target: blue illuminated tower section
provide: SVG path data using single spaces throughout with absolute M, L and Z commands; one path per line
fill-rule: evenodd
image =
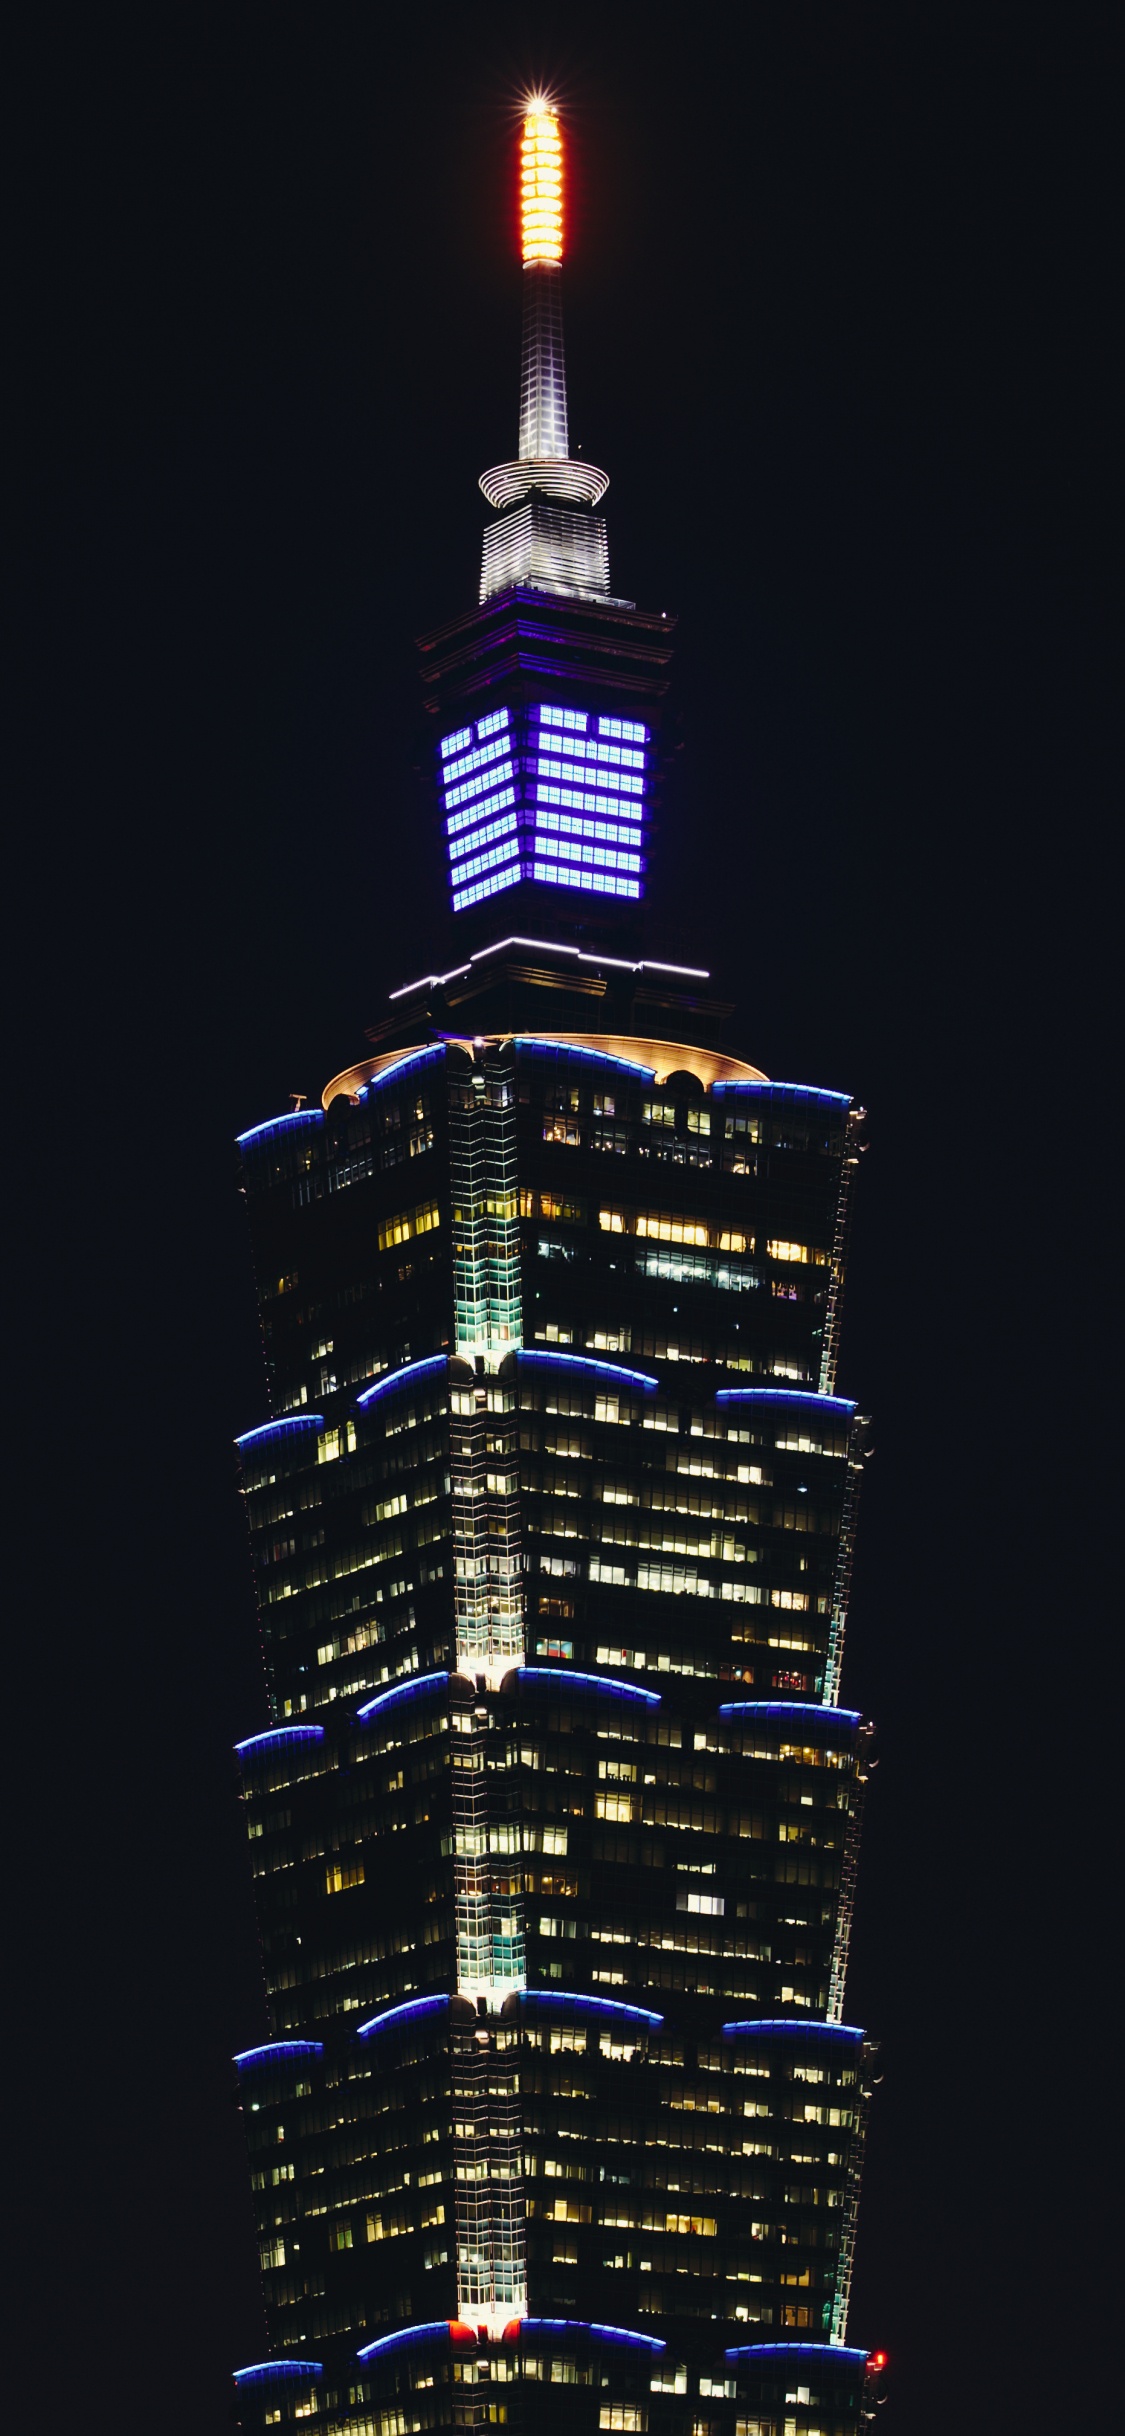
M 525 709 L 502 707 L 440 739 L 440 782 L 448 847 L 453 909 L 457 913 L 522 881 L 636 902 L 642 897 L 646 847 L 646 776 L 651 756 L 651 731 L 643 720 L 549 703 L 534 703 Z

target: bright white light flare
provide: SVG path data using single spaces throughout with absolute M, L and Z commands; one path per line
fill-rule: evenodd
M 521 214 L 522 258 L 525 265 L 538 262 L 561 263 L 563 247 L 563 148 L 557 113 L 546 103 L 536 98 L 528 104 L 524 119 L 521 147 Z

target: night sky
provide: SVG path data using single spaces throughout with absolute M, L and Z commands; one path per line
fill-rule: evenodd
M 358 1055 L 388 992 L 447 952 L 435 840 L 426 809 L 412 637 L 475 600 L 483 510 L 476 475 L 516 449 L 520 276 L 514 248 L 515 103 L 529 81 L 553 86 L 568 124 L 572 191 L 566 298 L 572 441 L 607 469 L 613 589 L 681 617 L 669 815 L 650 952 L 706 963 L 740 1008 L 737 1045 L 772 1075 L 853 1090 L 868 1108 L 840 1386 L 875 1416 L 843 1688 L 879 1725 L 847 2013 L 881 2038 L 851 2334 L 891 2354 L 887 2435 L 1077 2428 L 1107 2282 L 1098 2199 L 1080 2171 L 1106 2134 L 1084 2091 L 1103 2068 L 1079 2035 L 1096 1933 L 1072 1792 L 1103 1674 L 1078 1500 L 1065 1546 L 1055 1531 L 1076 1475 L 1049 1409 L 1074 1331 L 1095 1341 L 1100 1317 L 1058 1286 L 1089 1252 L 1071 1074 L 1091 1044 L 1100 775 L 1089 742 L 1106 671 L 1105 395 L 1111 348 L 1108 10 L 928 6 L 383 8 L 335 5 L 39 12 L 36 61 L 17 115 L 15 387 L 29 414 L 9 461 L 20 533 L 26 778 L 7 852 L 18 1055 L 9 1074 L 11 1417 L 30 1459 L 13 1526 L 8 1879 L 24 1955 L 9 1980 L 8 2163 L 16 2191 L 14 2380 L 37 2396 L 28 2425 L 200 2436 L 227 2426 L 229 2369 L 264 2349 L 255 2252 L 229 2056 L 267 2028 L 229 1746 L 266 1719 L 231 1438 L 267 1412 L 231 1139 Z

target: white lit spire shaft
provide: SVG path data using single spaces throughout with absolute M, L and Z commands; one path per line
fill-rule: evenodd
M 557 264 L 533 263 L 525 266 L 519 445 L 520 460 L 566 460 L 569 456 L 568 421 L 560 269 Z

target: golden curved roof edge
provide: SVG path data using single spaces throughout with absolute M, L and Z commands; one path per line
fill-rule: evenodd
M 590 1032 L 554 1031 L 521 1032 L 519 1038 L 601 1051 L 626 1060 L 654 1067 L 658 1084 L 672 1072 L 689 1071 L 708 1089 L 717 1081 L 769 1081 L 763 1071 L 742 1060 L 718 1051 L 677 1042 Z M 423 1040 L 409 1046 L 386 1051 L 346 1069 L 332 1078 L 322 1094 L 322 1105 L 326 1112 L 332 1100 L 341 1095 L 353 1098 L 378 1074 L 435 1043 Z M 482 1039 L 493 1044 L 512 1037 L 511 1032 L 479 1036 L 445 1036 L 451 1043 L 472 1052 Z

